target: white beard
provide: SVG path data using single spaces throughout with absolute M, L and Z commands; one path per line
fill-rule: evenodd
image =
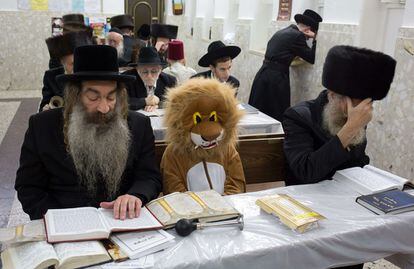
M 88 114 L 79 102 L 74 108 L 69 120 L 68 135 L 69 151 L 73 159 L 80 181 L 80 185 L 86 187 L 89 194 L 93 197 L 97 195 L 97 188 L 98 184 L 103 184 L 106 191 L 105 195 L 109 198 L 114 198 L 119 189 L 123 173 L 125 169 L 128 157 L 130 141 L 130 132 L 126 120 L 121 117 L 118 108 L 111 112 L 114 117 L 106 123 L 94 123 L 88 120 Z

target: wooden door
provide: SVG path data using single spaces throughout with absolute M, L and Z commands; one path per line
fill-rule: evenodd
M 136 33 L 140 26 L 145 23 L 150 25 L 152 23 L 164 23 L 163 13 L 164 15 L 164 0 L 125 0 L 125 13 L 134 16 L 135 32 Z

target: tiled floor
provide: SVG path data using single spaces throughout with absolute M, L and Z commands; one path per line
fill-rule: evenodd
M 6 226 L 9 219 L 10 212 L 15 194 L 14 187 L 15 174 L 18 167 L 18 160 L 20 153 L 20 149 L 27 126 L 27 122 L 30 115 L 36 112 L 39 101 L 39 98 L 32 97 L 39 97 L 39 91 L 31 91 L 29 92 L 0 92 L 0 105 L 1 109 L 0 118 L 0 227 Z M 364 266 L 365 269 L 383 269 L 381 268 L 393 269 L 398 268 L 383 260 L 380 260 L 373 263 L 366 263 Z M 248 191 L 254 191 L 267 188 L 283 186 L 283 182 L 278 182 L 274 183 L 258 184 L 248 186 Z M 2 268 L 0 263 L 0 269 Z

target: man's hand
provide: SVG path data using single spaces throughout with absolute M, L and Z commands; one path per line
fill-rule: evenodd
M 316 36 L 315 32 L 314 32 L 309 29 L 303 32 L 307 38 L 315 38 Z
M 151 95 L 145 98 L 145 102 L 147 106 L 153 106 L 158 105 L 160 101 L 159 97 L 158 97 L 155 95 Z
M 166 43 L 162 41 L 157 41 L 155 45 L 156 50 L 159 52 L 164 52 L 166 51 L 168 47 L 168 43 Z
M 365 127 L 372 119 L 373 107 L 371 98 L 364 99 L 361 103 L 354 107 L 353 107 L 351 99 L 348 97 L 346 97 L 347 107 L 347 121 L 345 124 L 337 134 L 344 148 L 347 148 L 352 140 L 358 133 L 360 129 Z
M 127 214 L 129 218 L 134 218 L 139 217 L 142 205 L 142 201 L 137 197 L 132 195 L 126 194 L 121 196 L 120 196 L 115 200 L 111 202 L 102 202 L 100 203 L 100 207 L 107 209 L 113 209 L 115 219 L 119 219 L 123 220 L 127 218 Z
M 145 106 L 144 111 L 149 112 L 154 112 L 158 107 L 158 105 L 154 105 L 156 106 Z
M 42 111 L 50 110 L 51 109 L 49 105 L 50 104 L 48 104 L 44 105 L 44 107 L 42 109 Z

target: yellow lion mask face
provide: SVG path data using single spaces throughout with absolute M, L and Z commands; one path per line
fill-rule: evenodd
M 173 146 L 176 151 L 184 153 L 185 152 L 202 158 L 219 152 L 227 147 L 235 145 L 237 138 L 237 124 L 242 114 L 237 107 L 237 101 L 234 95 L 234 90 L 231 86 L 221 83 L 216 80 L 210 79 L 196 78 L 198 79 L 192 79 L 180 86 L 169 90 L 166 99 L 165 124 L 167 127 L 167 139 Z

